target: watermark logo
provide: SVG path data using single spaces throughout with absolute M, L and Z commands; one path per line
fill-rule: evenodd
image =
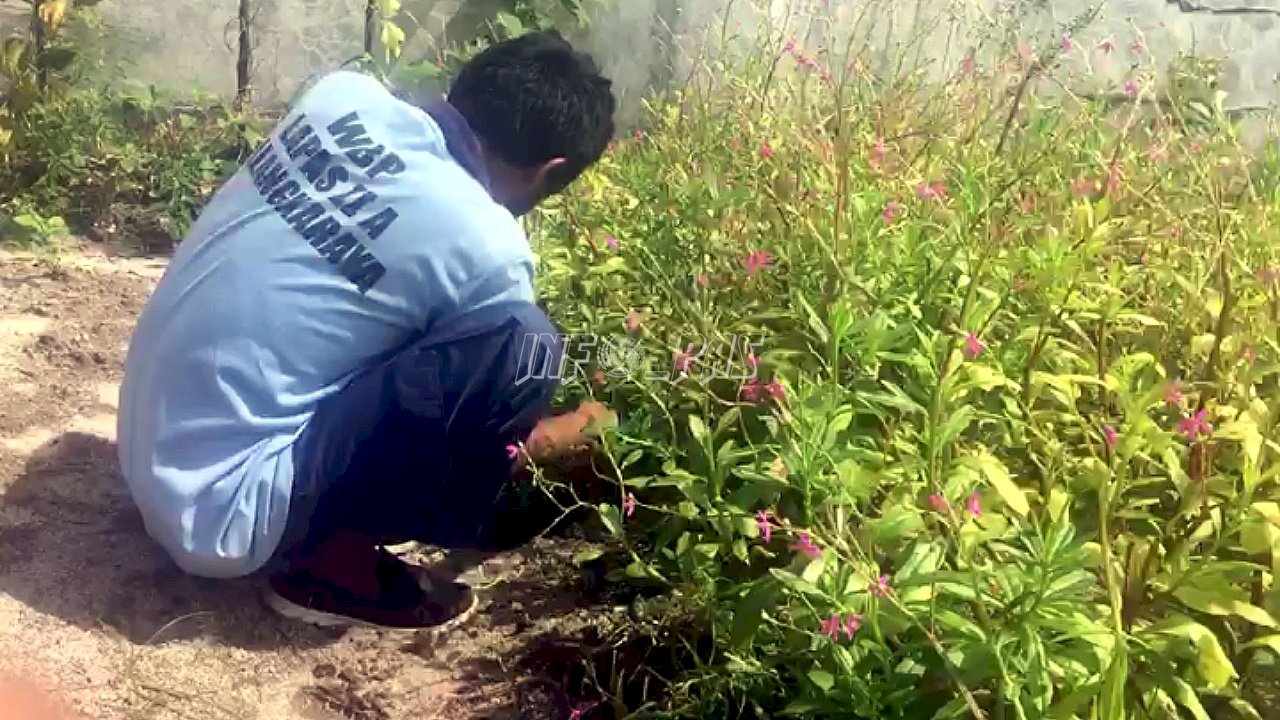
M 597 363 L 606 376 L 618 379 L 626 379 L 641 371 L 645 357 L 645 351 L 639 340 L 626 335 L 616 335 L 599 338 L 596 344 L 599 350 L 597 354 Z
M 717 379 L 748 381 L 756 377 L 758 358 L 764 345 L 763 337 L 735 334 L 714 339 L 696 336 L 680 344 L 680 350 L 657 355 L 637 338 L 622 334 L 611 335 L 573 334 L 550 335 L 528 334 L 523 339 L 520 355 L 518 383 L 534 380 L 552 380 L 570 382 L 589 379 L 596 370 L 613 379 L 641 379 L 653 382 L 675 383 L 689 381 L 705 384 Z M 557 344 L 564 350 L 557 364 L 546 349 Z

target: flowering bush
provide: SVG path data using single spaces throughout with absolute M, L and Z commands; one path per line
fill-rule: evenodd
M 1192 133 L 1173 110 L 1151 122 L 1134 102 L 1117 123 L 1014 92 L 1034 70 L 1026 59 L 988 69 L 971 58 L 923 104 L 918 86 L 889 87 L 850 61 L 845 72 L 790 47 L 731 69 L 712 92 L 697 82 L 653 109 L 651 126 L 619 142 L 596 170 L 535 220 L 543 293 L 565 332 L 628 335 L 644 343 L 646 366 L 624 379 L 588 368 L 571 390 L 607 402 L 622 418 L 605 442 L 622 489 L 598 516 L 629 557 L 626 576 L 662 586 L 710 630 L 673 686 L 665 713 L 690 717 L 1258 718 L 1266 711 L 1280 637 L 1274 573 L 1280 556 L 1280 493 L 1276 488 L 1280 366 L 1280 279 L 1275 258 L 1279 162 L 1243 155 L 1226 129 Z M 955 108 L 997 107 L 996 111 L 957 116 Z

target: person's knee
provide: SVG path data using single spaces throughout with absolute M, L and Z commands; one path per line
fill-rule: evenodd
M 549 336 L 558 338 L 559 330 L 544 310 L 534 303 L 520 302 L 507 305 L 511 317 L 523 332 Z

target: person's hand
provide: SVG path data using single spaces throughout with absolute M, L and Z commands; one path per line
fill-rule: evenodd
M 607 407 L 597 401 L 585 401 L 573 411 L 553 417 L 545 418 L 539 422 L 525 444 L 529 458 L 537 462 L 551 462 L 569 456 L 581 454 L 590 449 L 590 442 L 586 431 L 594 423 L 604 421 L 611 412 Z
M 608 407 L 597 401 L 587 400 L 582 402 L 574 412 L 579 417 L 584 421 L 583 429 L 584 430 L 594 422 L 603 422 L 612 412 Z

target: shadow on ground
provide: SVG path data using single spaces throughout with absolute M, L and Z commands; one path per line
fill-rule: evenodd
M 0 497 L 0 590 L 31 608 L 88 630 L 113 632 L 137 645 L 203 637 L 244 649 L 267 649 L 280 646 L 313 647 L 334 641 L 339 635 L 280 620 L 261 604 L 254 581 L 209 581 L 185 575 L 148 536 L 118 471 L 115 444 L 95 435 L 68 433 L 54 438 L 30 456 L 23 471 Z
M 404 717 L 504 720 L 563 720 L 571 697 L 519 665 L 522 658 L 544 654 L 562 639 L 596 636 L 626 603 L 603 580 L 602 568 L 579 569 L 571 559 L 586 543 L 570 537 L 545 538 L 487 564 L 477 584 L 484 605 L 468 623 L 447 633 L 424 632 L 408 636 L 360 630 L 346 632 L 314 628 L 278 618 L 263 605 L 253 580 L 211 581 L 184 575 L 147 535 L 118 470 L 115 444 L 95 435 L 66 432 L 35 451 L 0 498 L 0 591 L 33 610 L 94 633 L 106 632 L 140 646 L 187 642 L 211 643 L 247 650 L 285 650 L 314 680 L 301 691 L 327 712 L 323 717 L 387 720 Z M 444 681 L 453 690 L 435 700 L 423 700 L 422 683 Z

